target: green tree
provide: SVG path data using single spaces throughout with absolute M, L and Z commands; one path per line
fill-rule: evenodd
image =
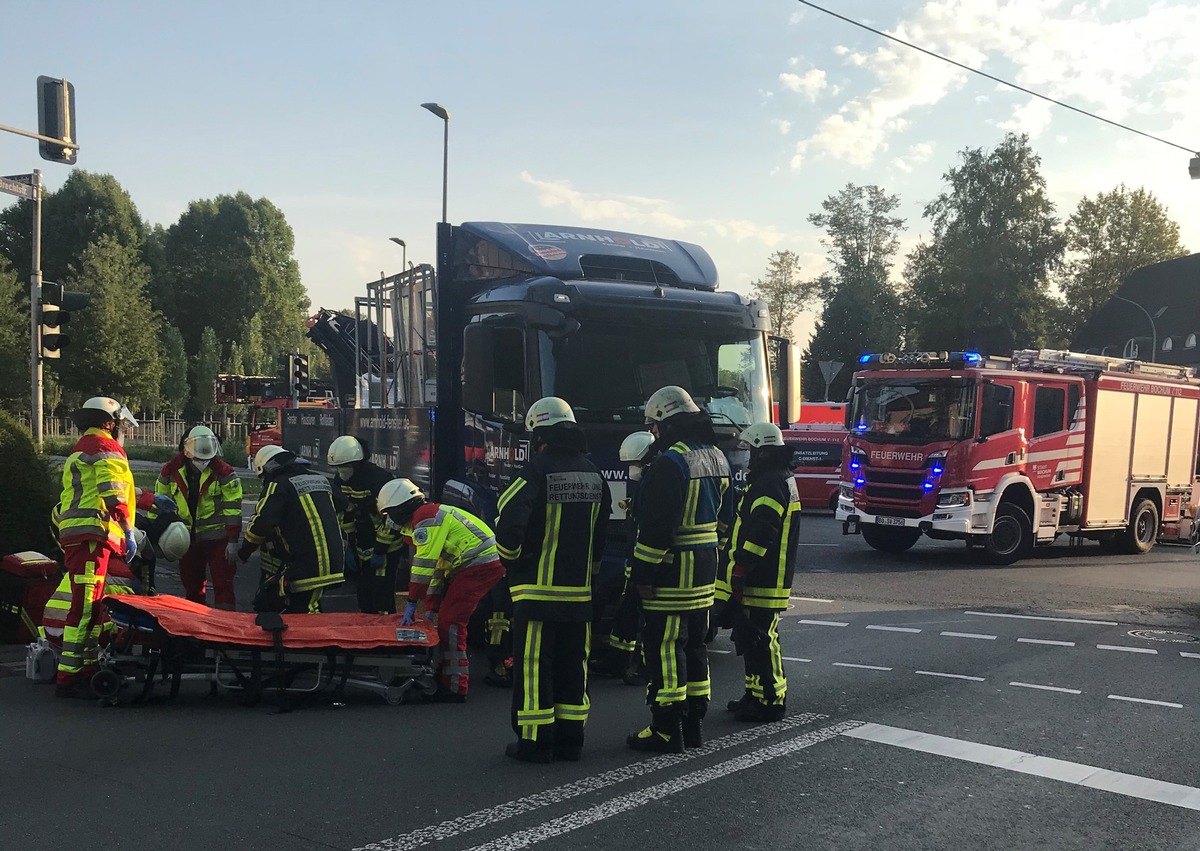
M 903 329 L 901 302 L 889 275 L 899 246 L 898 234 L 906 226 L 903 218 L 891 215 L 899 205 L 899 198 L 874 185 L 862 186 L 851 183 L 822 202 L 822 212 L 809 215 L 808 222 L 826 231 L 820 242 L 824 245 L 833 271 L 814 282 L 824 304 L 821 315 L 803 358 L 803 386 L 808 399 L 824 399 L 825 383 L 819 365 L 822 360 L 844 364 L 830 386 L 830 399 L 842 399 L 848 389 L 858 356 L 867 351 L 891 351 L 898 348 Z
M 58 501 L 59 491 L 54 474 L 45 460 L 37 452 L 28 429 L 7 412 L 0 410 L 0 481 L 5 482 L 0 492 L 0 536 L 5 552 L 38 551 L 53 558 L 58 547 L 51 533 L 49 520 L 54 504 Z
M 160 344 L 163 354 L 163 377 L 160 395 L 160 405 L 175 414 L 181 414 L 189 396 L 188 373 L 188 361 L 181 333 L 175 326 L 164 322 L 160 327 Z
M 264 342 L 262 317 L 261 313 L 256 313 L 247 321 L 241 344 L 243 356 L 245 374 L 254 375 L 261 375 L 269 366 Z
M 22 407 L 26 409 L 30 401 L 29 367 L 30 349 L 30 339 L 27 290 L 22 284 L 16 272 L 10 268 L 7 259 L 0 255 L 0 400 L 22 402 Z
M 1185 255 L 1187 251 L 1181 243 L 1179 225 L 1169 217 L 1167 210 L 1154 195 L 1143 188 L 1130 190 L 1122 183 L 1109 192 L 1082 198 L 1066 224 L 1065 236 L 1068 259 L 1057 279 L 1064 298 L 1066 326 L 1060 329 L 1064 338 L 1069 338 L 1105 304 L 1125 278 L 1135 269 Z
M 949 187 L 923 210 L 932 225 L 931 240 L 910 253 L 905 269 L 911 341 L 929 350 L 973 350 L 1003 355 L 1015 348 L 1041 345 L 1055 306 L 1048 287 L 1050 273 L 1058 267 L 1065 246 L 1052 203 L 1047 196 L 1039 159 L 1024 135 L 1008 134 L 994 150 L 968 149 L 961 152 L 961 164 L 944 175 Z
M 752 283 L 752 296 L 765 301 L 768 307 L 771 333 L 777 336 L 791 337 L 793 324 L 800 313 L 814 296 L 814 284 L 810 282 L 801 280 L 799 258 L 793 251 L 784 250 L 772 253 L 769 257 L 764 278 Z
M 194 412 L 209 413 L 214 409 L 213 382 L 216 376 L 221 370 L 222 355 L 221 346 L 216 334 L 211 327 L 204 327 L 201 333 L 198 350 L 192 361 L 192 375 L 191 379 L 192 393 L 191 407 Z

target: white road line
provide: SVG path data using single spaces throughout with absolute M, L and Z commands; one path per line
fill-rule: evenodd
M 839 662 L 833 662 L 834 666 L 859 669 L 882 671 L 889 671 L 894 670 L 890 667 L 876 666 L 870 665 Z
M 707 652 L 717 654 L 730 654 L 734 651 L 726 649 L 717 649 L 709 648 Z
M 804 663 L 810 663 L 813 661 L 807 658 L 783 656 L 781 657 L 784 661 L 788 661 Z
M 1076 642 L 1041 639 L 1023 638 L 1018 638 L 1017 643 L 1024 643 L 1053 646 L 1074 647 Z
M 1119 651 L 1146 654 L 1157 655 L 1158 651 L 1156 649 L 1124 646 L 1101 644 L 1097 644 L 1096 647 L 1102 650 Z
M 1107 699 L 1129 702 L 1173 708 L 1183 708 L 1182 704 L 1171 702 L 1146 699 L 1110 694 Z
M 1180 651 L 1180 656 L 1187 658 L 1195 658 L 1200 659 L 1200 653 L 1192 653 L 1188 652 Z
M 976 682 L 984 682 L 986 678 L 973 676 L 929 671 L 917 670 L 915 674 L 923 675 L 946 678 L 958 679 Z
M 550 820 L 529 829 L 517 831 L 480 845 L 473 847 L 473 851 L 514 851 L 594 824 L 608 818 L 701 785 L 791 754 L 837 737 L 861 724 L 857 721 L 847 721 L 809 732 L 662 783 L 615 797 L 591 807 Z
M 806 724 L 826 720 L 829 716 L 805 713 L 776 722 L 757 726 L 707 742 L 703 748 L 687 750 L 684 754 L 658 756 L 632 763 L 628 765 L 477 811 L 358 848 L 354 851 L 406 851 L 456 836 L 623 782 L 709 755 L 717 751 L 746 744 L 767 735 L 776 735 Z
M 996 635 L 954 632 L 950 631 L 944 631 L 940 633 L 941 636 L 965 638 L 989 640 L 994 640 L 998 639 Z
M 1080 690 L 1067 688 L 1044 685 L 1019 682 L 1009 682 L 1010 686 L 1014 687 L 1025 688 L 1057 692 L 1079 695 L 1081 692 Z
M 1158 802 L 1191 810 L 1200 810 L 1200 789 L 1019 751 L 876 724 L 869 723 L 841 734 L 847 737 L 883 744 L 1046 778 L 1140 799 Z
M 796 545 L 799 547 L 837 547 L 841 545 L 834 543 L 800 543 Z
M 790 596 L 790 600 L 807 601 L 829 603 L 836 602 L 832 599 L 820 598 L 801 596 Z
M 867 625 L 865 629 L 872 630 L 876 630 L 893 632 L 912 633 L 919 633 L 923 631 L 919 628 L 879 625 Z
M 817 620 L 810 620 L 802 619 L 798 621 L 801 624 L 837 627 L 845 627 L 849 626 L 849 622 L 836 622 Z
M 1112 626 L 1118 626 L 1118 622 L 1083 619 L 1051 617 L 1045 616 L 1034 616 L 999 613 L 971 611 L 965 611 L 964 614 L 968 615 L 992 617 L 1044 621 Z

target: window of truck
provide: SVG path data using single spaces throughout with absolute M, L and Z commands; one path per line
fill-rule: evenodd
M 1012 386 L 985 381 L 982 394 L 982 408 L 979 434 L 981 438 L 1001 433 L 1012 429 L 1014 390 Z
M 854 394 L 851 422 L 856 432 L 890 442 L 927 442 L 933 440 L 956 440 L 973 437 L 977 388 L 974 381 L 955 377 L 911 377 L 864 378 Z
M 464 337 L 463 382 L 463 405 L 467 410 L 503 421 L 517 422 L 523 419 L 528 404 L 526 378 L 525 336 L 522 328 L 484 322 L 471 324 L 466 330 Z
M 1035 393 L 1033 438 L 1058 432 L 1064 430 L 1064 426 L 1066 406 L 1066 392 L 1064 388 L 1038 386 Z

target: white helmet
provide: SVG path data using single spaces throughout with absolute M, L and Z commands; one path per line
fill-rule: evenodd
M 377 498 L 377 509 L 380 514 L 385 513 L 391 509 L 396 509 L 416 500 L 425 501 L 425 495 L 415 483 L 405 478 L 397 478 L 388 482 L 381 488 Z
M 660 422 L 680 413 L 697 413 L 700 409 L 686 390 L 678 386 L 666 386 L 654 392 L 647 401 L 645 408 L 645 418 L 647 423 Z
M 651 446 L 655 440 L 654 436 L 648 431 L 639 431 L 629 435 L 623 440 L 619 450 L 619 459 L 624 462 L 640 462 L 645 459 Z
M 358 438 L 351 435 L 343 435 L 336 438 L 330 445 L 327 455 L 328 465 L 335 467 L 364 460 L 365 455 L 363 444 Z
M 107 413 L 112 420 L 134 428 L 138 427 L 138 423 L 128 408 L 113 398 L 96 396 L 90 398 L 82 404 L 82 410 L 98 410 Z
M 159 537 L 157 545 L 164 558 L 170 561 L 178 561 L 188 550 L 191 544 L 191 535 L 186 525 L 180 521 L 174 521 L 166 526 Z
M 530 431 L 564 422 L 576 423 L 574 414 L 570 406 L 563 399 L 556 397 L 545 397 L 533 403 L 528 410 L 525 420 L 526 428 Z
M 212 430 L 204 425 L 196 425 L 189 431 L 183 442 L 183 453 L 186 458 L 199 460 L 209 460 L 220 454 L 220 442 Z
M 147 537 L 146 533 L 143 529 L 135 527 L 133 530 L 133 535 L 136 546 L 137 552 L 143 553 Z
M 285 453 L 289 455 L 293 455 L 281 446 L 275 445 L 265 445 L 256 454 L 254 460 L 254 467 L 258 476 L 263 476 L 270 462 L 278 456 Z
M 772 423 L 757 423 L 749 426 L 740 434 L 740 441 L 751 448 L 756 448 L 764 446 L 784 446 L 785 444 L 780 428 Z

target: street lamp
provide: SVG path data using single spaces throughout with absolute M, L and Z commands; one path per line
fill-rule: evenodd
M 397 237 L 391 237 L 390 240 L 401 247 L 403 249 L 402 262 L 402 271 L 407 270 L 406 253 L 406 244 L 404 240 Z
M 444 145 L 443 168 L 442 215 L 442 223 L 447 223 L 447 190 L 448 144 L 448 127 L 450 115 L 447 109 L 438 103 L 424 103 L 420 106 L 444 121 Z
M 1152 332 L 1152 347 L 1150 361 L 1155 363 L 1157 351 L 1157 337 L 1156 328 L 1154 320 L 1165 312 L 1165 307 L 1160 308 L 1153 317 L 1141 304 L 1117 295 L 1112 295 L 1113 299 L 1128 303 L 1136 307 L 1144 313 L 1150 324 Z

